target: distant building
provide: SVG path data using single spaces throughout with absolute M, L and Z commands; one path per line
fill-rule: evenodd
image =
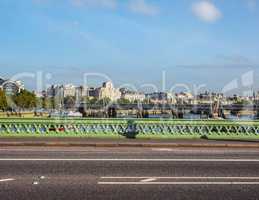
M 88 89 L 88 97 L 93 98 L 99 98 L 99 93 L 97 89 L 97 88 L 92 87 Z
M 170 103 L 174 103 L 174 99 L 175 101 L 173 94 L 166 92 L 156 92 L 152 93 L 146 94 L 146 98 L 150 103 L 161 104 Z
M 57 95 L 61 97 L 76 96 L 76 93 L 77 87 L 71 84 L 66 84 L 68 85 L 53 85 L 47 89 L 46 94 L 49 97 L 56 97 Z
M 81 102 L 82 102 L 84 97 L 89 97 L 89 91 L 88 87 L 84 86 L 78 86 L 80 87 L 76 87 L 75 91 L 75 95 L 76 105 L 79 106 Z
M 10 95 L 18 93 L 25 88 L 24 87 L 24 86 L 21 81 L 17 81 L 9 80 L 7 78 L 7 80 L 0 78 L 0 89 L 4 90 L 6 94 L 12 94 Z
M 77 95 L 74 95 L 78 98 L 87 97 L 89 96 L 89 91 L 88 93 L 89 89 L 89 88 L 85 86 L 78 86 L 80 87 L 76 87 L 75 94 Z
M 75 86 L 71 84 L 66 84 L 68 85 L 64 85 L 63 88 L 64 97 L 73 96 L 77 95 L 76 94 L 76 86 Z
M 196 104 L 212 104 L 214 102 L 219 101 L 224 104 L 226 99 L 222 93 L 213 93 L 213 92 L 211 93 L 206 91 L 206 92 L 199 94 L 196 96 L 195 101 Z
M 48 88 L 47 88 L 46 92 L 46 96 L 49 97 L 54 97 L 55 95 L 56 89 L 54 88 L 59 87 L 57 85 L 53 85 L 51 86 Z
M 186 92 L 182 92 L 180 93 L 179 93 L 175 95 L 176 97 L 176 102 L 179 103 L 192 104 L 194 101 L 194 96 L 190 93 Z
M 113 84 L 111 84 L 113 83 L 109 81 L 104 83 L 103 83 L 102 87 L 96 88 L 96 92 L 95 94 L 98 99 L 101 99 L 108 98 L 113 101 L 115 101 L 119 99 L 120 99 L 121 95 L 121 91 L 120 93 L 119 89 L 114 88 Z
M 121 99 L 126 99 L 130 101 L 131 102 L 137 101 L 140 102 L 144 101 L 145 97 L 145 94 L 140 92 L 131 91 L 125 88 L 121 88 L 120 90 L 121 94 Z

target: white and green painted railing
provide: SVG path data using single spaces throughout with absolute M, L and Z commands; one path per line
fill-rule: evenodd
M 259 121 L 241 121 L 211 120 L 171 120 L 149 119 L 136 119 L 132 120 L 126 119 L 49 119 L 23 119 L 19 118 L 15 119 L 5 118 L 7 119 L 0 119 L 0 137 L 24 136 L 45 137 L 53 136 L 58 137 L 125 137 L 123 136 L 142 138 L 199 138 L 232 139 L 259 139 Z

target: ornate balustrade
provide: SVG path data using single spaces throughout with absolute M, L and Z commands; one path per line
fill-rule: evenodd
M 200 121 L 202 120 L 155 120 L 151 119 L 145 120 L 133 120 L 134 124 L 134 130 L 131 130 L 131 126 L 129 124 L 129 120 L 117 119 L 89 119 L 85 120 L 79 119 L 78 120 L 72 119 L 64 119 L 60 120 L 50 119 L 0 119 L 0 136 L 69 136 L 92 137 L 104 136 L 111 137 L 122 137 L 129 130 L 132 132 L 136 132 L 137 137 L 144 137 L 151 138 L 155 137 L 160 138 L 198 138 L 202 137 L 215 138 L 252 138 L 259 139 L 259 121 L 254 121 L 240 122 L 212 120 Z

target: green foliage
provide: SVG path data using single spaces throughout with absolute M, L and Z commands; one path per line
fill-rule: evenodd
M 243 99 L 237 99 L 235 103 L 233 103 L 233 106 L 238 106 L 235 110 L 231 110 L 231 114 L 233 115 L 237 115 L 241 112 L 239 111 L 242 111 L 244 106 L 251 104 L 251 102 L 247 100 Z
M 235 104 L 240 105 L 247 105 L 251 104 L 251 102 L 247 100 L 243 99 L 238 99 L 235 103 Z
M 65 108 L 66 108 L 70 109 L 75 107 L 76 98 L 73 96 L 69 96 L 64 98 L 64 102 Z
M 84 101 L 86 104 L 93 105 L 97 104 L 98 100 L 97 98 L 92 98 L 86 97 L 85 96 Z
M 86 104 L 91 105 L 108 105 L 111 101 L 111 99 L 110 98 L 106 98 L 100 99 L 98 101 L 98 99 L 94 97 L 94 98 L 85 97 L 84 99 L 83 99 Z
M 134 100 L 133 102 L 134 104 L 141 103 L 141 101 L 139 100 Z
M 7 106 L 7 101 L 5 93 L 3 90 L 0 90 L 0 110 L 5 111 L 6 110 L 8 105 Z
M 41 100 L 41 107 L 44 109 L 54 109 L 55 107 L 55 101 L 54 97 L 42 97 Z
M 49 109 L 54 109 L 54 98 L 52 97 L 47 98 L 49 97 L 41 97 L 36 99 L 37 101 L 37 106 L 38 108 Z
M 130 104 L 131 103 L 128 99 L 122 98 L 118 100 L 117 103 L 120 104 Z
M 97 104 L 102 105 L 108 105 L 111 101 L 111 99 L 106 97 L 107 98 L 105 98 L 98 100 Z
M 148 99 L 144 99 L 142 103 L 145 104 L 149 104 L 150 103 Z
M 37 100 L 36 96 L 32 92 L 25 90 L 21 90 L 21 92 L 15 95 L 14 96 L 13 98 L 16 105 L 18 107 L 22 109 L 28 109 L 35 108 L 36 106 Z

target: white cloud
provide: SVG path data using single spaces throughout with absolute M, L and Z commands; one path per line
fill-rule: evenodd
M 202 20 L 206 22 L 214 22 L 218 20 L 222 17 L 222 14 L 220 10 L 211 2 L 207 0 L 204 0 L 197 2 L 192 5 L 192 11 L 195 16 Z
M 117 6 L 117 0 L 71 0 L 71 3 L 75 6 L 81 7 L 82 6 L 99 7 L 111 9 L 115 9 Z
M 149 4 L 144 0 L 131 0 L 129 4 L 129 9 L 133 12 L 145 15 L 149 15 L 150 16 L 155 15 L 159 13 L 159 8 L 153 5 Z

